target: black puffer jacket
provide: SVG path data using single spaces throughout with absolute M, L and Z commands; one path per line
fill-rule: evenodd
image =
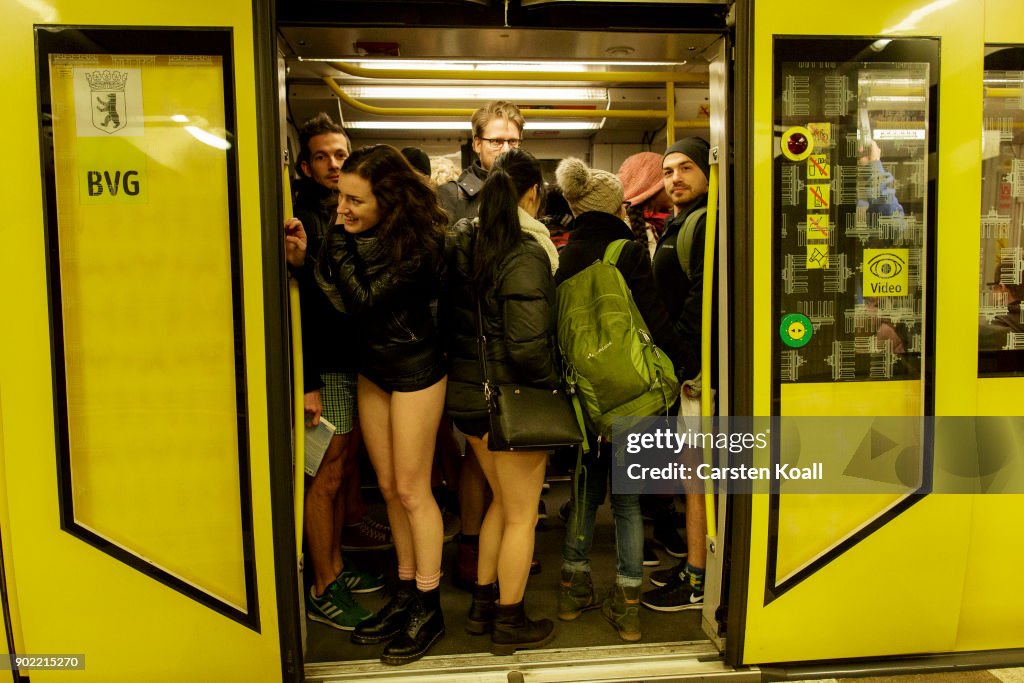
M 676 332 L 667 312 L 658 296 L 650 264 L 648 247 L 635 241 L 631 228 L 618 217 L 602 212 L 585 212 L 577 217 L 571 226 L 570 238 L 567 245 L 559 254 L 560 267 L 555 276 L 557 285 L 603 258 L 609 244 L 618 239 L 628 240 L 622 251 L 616 264 L 630 290 L 637 307 L 649 329 L 655 344 L 668 355 L 677 371 L 688 362 L 688 351 L 682 337 Z
M 520 383 L 554 388 L 559 382 L 555 353 L 554 286 L 549 258 L 543 248 L 525 233 L 520 243 L 502 262 L 495 286 L 486 292 L 480 292 L 489 377 L 495 383 Z M 478 349 L 476 287 L 470 278 L 474 224 L 464 219 L 450 231 L 446 252 L 447 277 L 440 303 L 441 328 L 448 359 L 449 377 L 446 404 L 448 415 L 459 418 L 480 418 L 488 415 L 482 387 L 483 380 Z
M 430 305 L 439 288 L 439 275 L 429 252 L 424 248 L 405 256 L 401 264 L 394 263 L 389 249 L 379 241 L 377 228 L 354 235 L 345 232 L 341 225 L 335 225 L 329 232 L 318 264 L 321 284 L 333 285 L 335 291 L 327 294 L 341 301 L 345 310 L 357 319 L 358 371 L 379 384 L 386 384 L 421 373 L 443 364 Z

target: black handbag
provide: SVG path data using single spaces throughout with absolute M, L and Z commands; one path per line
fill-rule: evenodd
M 486 357 L 486 338 L 483 332 L 482 310 L 478 294 L 477 305 L 478 345 L 483 381 L 484 394 L 489 413 L 489 425 L 488 448 L 493 451 L 514 451 L 518 450 L 541 451 L 566 446 L 577 446 L 583 442 L 580 420 L 569 397 L 562 388 L 550 388 L 516 384 L 497 384 L 490 381 Z

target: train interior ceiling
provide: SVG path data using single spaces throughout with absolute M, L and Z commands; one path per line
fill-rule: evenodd
M 666 98 L 672 96 L 676 138 L 687 135 L 709 136 L 710 65 L 724 55 L 724 21 L 718 31 L 667 32 L 504 28 L 313 27 L 279 24 L 278 45 L 286 71 L 284 113 L 287 123 L 290 160 L 297 152 L 296 127 L 322 110 L 343 121 L 355 147 L 377 143 L 420 147 L 431 156 L 449 156 L 461 169 L 471 161 L 469 113 L 492 99 L 511 100 L 522 108 L 588 110 L 612 115 L 565 118 L 527 117 L 523 146 L 542 161 L 547 181 L 553 182 L 553 168 L 562 157 L 576 156 L 613 173 L 627 156 L 639 151 L 663 151 L 667 137 Z M 712 660 L 719 654 L 702 632 L 700 611 L 675 613 L 644 612 L 642 643 L 625 645 L 597 611 L 556 627 L 559 635 L 546 656 L 577 663 L 615 655 L 626 662 L 632 657 L 678 659 L 681 653 Z M 569 496 L 568 463 L 552 463 L 552 489 L 542 498 L 550 517 L 538 525 L 536 557 L 542 562 L 541 574 L 531 577 L 527 592 L 528 610 L 554 619 L 565 526 L 556 513 Z M 348 662 L 348 676 L 376 669 L 377 648 L 351 645 L 346 634 L 307 620 L 306 676 L 321 674 L 332 679 L 340 673 L 330 663 Z M 447 543 L 442 590 L 448 635 L 430 654 L 474 657 L 488 649 L 488 638 L 470 637 L 462 630 L 470 595 L 452 586 L 455 543 Z M 605 505 L 598 518 L 593 557 L 595 588 L 602 590 L 614 581 L 615 560 L 612 518 Z M 361 553 L 353 560 L 393 574 L 393 557 L 388 553 Z M 655 74 L 639 81 L 611 76 L 601 80 L 572 80 L 566 75 L 620 72 Z M 457 79 L 460 74 L 511 71 L 516 78 Z M 380 594 L 359 597 L 372 610 L 387 599 Z M 672 566 L 678 561 L 659 549 L 660 568 Z M 635 116 L 616 116 L 624 109 L 647 113 Z M 454 115 L 422 109 L 461 109 Z M 383 521 L 383 507 L 375 506 L 371 512 Z M 345 95 L 341 97 L 324 79 L 331 79 Z M 370 113 L 368 107 L 386 108 L 386 112 Z
M 709 66 L 721 49 L 722 35 L 714 32 L 665 33 L 506 28 L 315 28 L 282 26 L 279 31 L 279 45 L 287 70 L 287 115 L 294 154 L 294 128 L 322 110 L 342 119 L 355 147 L 378 143 L 420 147 L 431 156 L 449 156 L 460 168 L 471 162 L 469 115 L 422 111 L 426 109 L 472 111 L 491 99 L 509 99 L 522 108 L 559 110 L 574 109 L 595 112 L 587 117 L 527 117 L 523 146 L 539 159 L 551 161 L 574 155 L 606 170 L 616 171 L 621 161 L 634 152 L 665 148 L 667 83 L 655 74 L 673 74 L 676 135 L 709 135 Z M 625 73 L 622 80 L 584 80 L 588 73 L 643 72 L 653 75 L 638 83 Z M 514 78 L 484 78 L 478 72 L 509 72 Z M 344 102 L 323 79 L 332 79 L 344 93 Z M 581 80 L 566 80 L 573 73 L 581 73 Z M 548 180 L 553 163 L 544 163 Z M 382 107 L 386 113 L 369 112 Z

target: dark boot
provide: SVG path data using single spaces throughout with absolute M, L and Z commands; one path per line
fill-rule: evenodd
M 456 586 L 464 590 L 471 591 L 476 584 L 479 549 L 478 545 L 472 545 L 461 542 L 457 544 L 456 567 L 455 575 L 453 581 Z
M 602 603 L 602 612 L 607 621 L 613 625 L 622 639 L 631 642 L 640 640 L 641 636 L 639 608 L 640 602 L 640 587 L 630 587 L 615 585 Z
M 562 569 L 560 576 L 561 577 L 558 596 L 558 618 L 565 621 L 574 620 L 584 611 L 597 607 L 590 573 L 582 571 L 569 571 Z
M 440 605 L 440 588 L 424 592 L 417 590 L 409 608 L 409 619 L 404 629 L 385 647 L 381 657 L 382 664 L 399 665 L 410 663 L 419 659 L 426 654 L 430 647 L 444 635 L 445 627 Z
M 414 580 L 399 580 L 390 600 L 373 616 L 362 622 L 354 629 L 351 639 L 354 644 L 375 644 L 391 639 L 403 629 L 408 621 L 410 605 L 414 601 L 416 589 Z
M 526 616 L 523 601 L 510 605 L 496 604 L 494 626 L 491 637 L 492 642 L 491 653 L 498 655 L 511 655 L 518 649 L 533 649 L 543 647 L 554 638 L 554 624 L 550 619 L 531 620 Z
M 483 585 L 477 584 L 474 588 L 472 602 L 465 629 L 470 635 L 482 635 L 492 631 L 493 627 L 495 608 L 495 604 L 498 598 L 498 591 L 497 582 Z

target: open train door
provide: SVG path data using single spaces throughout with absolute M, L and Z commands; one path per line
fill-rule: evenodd
M 996 410 L 1020 411 L 1018 400 L 998 408 L 977 377 L 977 349 L 982 63 L 986 13 L 964 2 L 867 2 L 839 14 L 800 10 L 788 2 L 738 3 L 737 25 L 752 26 L 738 40 L 749 77 L 736 96 L 749 101 L 741 159 L 751 167 L 742 199 L 751 227 L 748 253 L 738 267 L 749 279 L 750 387 L 742 389 L 752 414 L 782 416 L 771 424 L 771 446 L 762 464 L 805 470 L 818 481 L 784 482 L 737 502 L 739 514 L 749 515 L 749 539 L 738 539 L 742 549 L 729 610 L 742 610 L 745 622 L 730 640 L 733 663 L 760 664 L 926 655 L 1022 647 L 1019 617 L 1024 597 L 1012 575 L 1024 551 L 1014 520 L 1020 518 L 1020 496 L 996 495 L 989 484 L 1019 465 L 1019 458 L 1005 458 L 1006 471 L 985 470 L 986 456 L 1020 454 L 1019 445 L 987 443 L 977 415 Z M 1001 3 L 1000 26 L 1019 26 L 1019 3 Z M 947 658 L 937 666 L 971 665 L 972 660 Z M 973 659 L 973 664 L 999 661 L 990 653 Z
M 154 3 L 57 1 L 6 3 L 2 32 L 8 174 L 0 256 L 5 331 L 0 342 L 0 448 L 5 624 L 11 651 L 36 658 L 17 675 L 35 682 L 67 678 L 53 668 L 76 668 L 75 680 L 295 680 L 299 675 L 296 614 L 279 629 L 279 615 L 295 609 L 294 531 L 287 522 L 272 524 L 271 468 L 284 469 L 274 480 L 289 481 L 288 405 L 275 405 L 267 397 L 287 397 L 281 351 L 284 332 L 275 166 L 260 177 L 260 150 L 275 148 L 259 120 L 273 121 L 272 22 L 269 3 L 239 1 Z M 274 545 L 291 550 L 292 564 L 275 569 Z

